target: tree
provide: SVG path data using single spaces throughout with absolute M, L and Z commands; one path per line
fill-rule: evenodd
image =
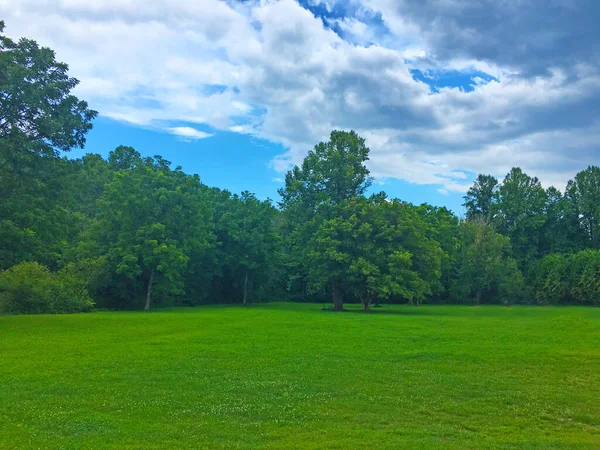
M 498 192 L 498 211 L 494 220 L 497 231 L 510 238 L 514 254 L 523 267 L 527 267 L 529 262 L 538 258 L 541 252 L 541 238 L 546 219 L 545 211 L 547 199 L 545 191 L 537 178 L 529 176 L 519 168 L 513 168 L 506 176 L 503 183 Z
M 457 255 L 459 240 L 459 220 L 451 211 L 444 207 L 435 207 L 427 204 L 423 204 L 416 208 L 425 225 L 425 233 L 428 238 L 433 241 L 439 243 L 441 251 L 441 272 L 440 283 L 432 294 L 445 298 L 449 292 L 451 277 L 455 264 Z
M 17 43 L 3 35 L 4 23 L 0 22 L 0 269 L 9 267 L 22 261 L 35 259 L 52 268 L 56 267 L 64 249 L 72 243 L 82 218 L 73 209 L 72 174 L 78 170 L 75 164 L 57 158 L 58 150 L 67 151 L 76 146 L 82 147 L 85 142 L 85 135 L 92 127 L 91 121 L 97 113 L 87 108 L 87 103 L 70 94 L 79 81 L 67 75 L 68 65 L 56 61 L 54 52 L 47 48 L 41 48 L 32 40 L 22 39 Z
M 463 204 L 467 210 L 466 214 L 467 220 L 478 219 L 488 222 L 492 219 L 495 213 L 495 207 L 497 202 L 498 180 L 494 177 L 489 175 L 479 174 L 473 186 L 469 189 L 464 197 L 465 203 Z
M 99 212 L 96 237 L 102 252 L 106 255 L 116 274 L 131 280 L 143 280 L 146 287 L 145 310 L 150 310 L 155 286 L 165 296 L 183 294 L 184 274 L 189 270 L 190 255 L 210 250 L 214 244 L 210 212 L 205 203 L 204 191 L 197 176 L 188 176 L 179 169 L 171 170 L 168 162 L 159 157 L 145 159 L 140 165 L 133 168 L 123 168 L 116 173 L 113 180 L 105 186 L 105 191 L 99 202 Z
M 537 265 L 534 278 L 532 277 L 536 301 L 542 304 L 569 304 L 600 305 L 600 250 L 586 249 L 579 252 L 566 255 L 556 254 L 551 254 L 540 260 Z
M 576 176 L 574 180 L 569 181 L 566 190 L 566 196 L 572 202 L 574 219 L 578 222 L 580 232 L 584 237 L 584 244 L 589 247 L 594 248 L 600 248 L 600 167 L 594 166 L 589 166 L 586 170 L 579 172 Z
M 78 80 L 68 76 L 68 65 L 55 61 L 55 53 L 51 49 L 39 46 L 35 41 L 23 38 L 16 43 L 2 34 L 5 23 L 0 21 L 0 139 L 9 139 L 19 140 L 32 150 L 45 154 L 54 154 L 56 149 L 67 151 L 74 147 L 84 147 L 85 135 L 92 127 L 91 121 L 96 117 L 97 112 L 89 109 L 87 103 L 70 94 L 73 88 L 78 84 Z
M 333 285 L 335 310 L 343 309 L 338 290 L 343 286 L 361 301 L 364 311 L 368 312 L 372 302 L 395 296 L 399 296 L 418 305 L 426 296 L 431 294 L 439 282 L 441 259 L 441 250 L 438 243 L 428 238 L 424 231 L 425 227 L 415 208 L 396 200 L 388 201 L 381 195 L 370 198 L 356 197 L 345 201 L 335 206 L 335 213 L 318 215 L 314 219 L 319 222 L 306 248 L 310 278 L 317 289 L 339 280 L 340 286 Z
M 227 212 L 222 215 L 218 227 L 220 231 L 220 241 L 223 245 L 225 260 L 222 262 L 232 268 L 232 272 L 239 274 L 243 280 L 243 289 L 242 302 L 245 306 L 248 302 L 248 285 L 250 277 L 268 279 L 268 274 L 272 266 L 278 243 L 278 237 L 275 232 L 274 221 L 276 211 L 269 201 L 259 201 L 254 194 L 244 191 L 240 196 L 235 195 L 230 199 Z
M 583 236 L 579 227 L 579 221 L 575 212 L 573 203 L 568 196 L 563 195 L 559 190 L 551 186 L 546 191 L 546 203 L 544 212 L 545 220 L 544 225 L 541 231 L 540 242 L 540 248 L 541 252 L 540 256 L 555 253 L 567 253 L 572 251 L 581 249 L 583 244 Z
M 522 296 L 523 278 L 514 259 L 510 256 L 511 252 L 510 240 L 496 232 L 490 225 L 480 221 L 467 221 L 461 223 L 460 229 L 461 233 L 455 276 L 451 285 L 451 291 L 454 298 L 461 303 L 474 301 L 478 305 L 484 300 L 490 302 L 511 302 Z
M 290 254 L 298 261 L 302 261 L 305 268 L 310 268 L 302 251 L 319 227 L 335 226 L 334 215 L 341 211 L 337 206 L 353 198 L 363 195 L 371 183 L 369 172 L 364 163 L 368 160 L 369 149 L 365 146 L 365 141 L 354 132 L 333 131 L 328 142 L 320 142 L 309 153 L 300 167 L 295 167 L 286 174 L 285 185 L 279 192 L 282 198 L 280 205 L 285 214 L 291 242 Z M 329 280 L 335 310 L 343 310 L 343 287 L 339 272 L 330 272 Z

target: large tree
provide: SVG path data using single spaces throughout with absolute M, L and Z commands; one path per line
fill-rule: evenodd
M 68 65 L 56 61 L 53 50 L 39 46 L 35 41 L 24 39 L 15 42 L 3 34 L 4 23 L 0 22 L 0 270 L 22 261 L 35 259 L 50 266 L 56 266 L 66 245 L 72 243 L 80 219 L 73 211 L 73 187 L 70 183 L 72 173 L 77 170 L 74 164 L 57 158 L 58 150 L 67 151 L 74 147 L 82 147 L 85 142 L 85 135 L 92 127 L 91 121 L 97 113 L 89 109 L 87 103 L 70 94 L 79 81 L 68 76 Z
M 515 261 L 511 256 L 511 249 L 510 240 L 495 231 L 491 225 L 479 220 L 461 222 L 460 231 L 460 241 L 454 278 L 451 285 L 451 292 L 454 299 L 459 302 L 464 303 L 474 302 L 478 304 L 484 301 L 494 303 L 502 301 L 511 302 L 523 295 L 523 277 Z
M 285 185 L 279 192 L 282 198 L 280 205 L 285 214 L 290 240 L 290 254 L 307 274 L 310 263 L 303 249 L 316 231 L 318 226 L 324 226 L 322 222 L 334 221 L 340 205 L 344 202 L 364 194 L 372 182 L 365 164 L 368 159 L 369 150 L 363 139 L 354 132 L 332 131 L 329 141 L 319 143 L 309 153 L 300 167 L 296 166 L 286 174 Z M 335 310 L 342 310 L 344 287 L 338 271 L 331 271 L 328 276 Z
M 340 294 L 334 290 L 343 288 L 360 300 L 365 311 L 369 311 L 372 302 L 386 299 L 392 296 L 400 297 L 417 305 L 436 290 L 439 284 L 442 251 L 438 242 L 427 237 L 425 224 L 414 207 L 397 200 L 387 201 L 381 194 L 368 199 L 361 196 L 349 199 L 335 206 L 334 213 L 318 215 L 314 219 L 316 223 L 315 230 L 305 248 L 310 278 L 317 288 L 329 283 L 334 291 L 334 301 L 340 302 Z M 334 309 L 343 309 L 343 304 L 334 302 Z
M 226 210 L 220 217 L 217 226 L 217 235 L 222 248 L 221 264 L 229 271 L 233 282 L 242 287 L 242 302 L 245 306 L 249 300 L 249 285 L 258 280 L 266 282 L 269 278 L 269 273 L 274 267 L 279 238 L 275 231 L 275 216 L 277 212 L 269 200 L 261 201 L 254 195 L 245 190 L 241 195 L 234 195 L 230 198 L 224 199 Z
M 57 149 L 67 151 L 74 147 L 84 147 L 85 135 L 92 127 L 91 122 L 98 112 L 89 109 L 87 103 L 71 94 L 72 89 L 78 84 L 78 80 L 68 76 L 68 65 L 56 61 L 54 51 L 48 48 L 39 46 L 35 41 L 23 38 L 15 42 L 3 34 L 4 23 L 0 21 L 0 139 L 10 138 L 18 141 L 29 149 L 48 154 L 54 153 Z
M 479 219 L 488 222 L 492 219 L 496 211 L 497 197 L 499 184 L 497 179 L 490 175 L 479 174 L 477 178 L 472 186 L 464 197 L 467 219 Z
M 183 294 L 184 278 L 190 267 L 191 256 L 211 249 L 215 243 L 212 229 L 211 212 L 198 177 L 186 175 L 178 168 L 171 170 L 169 162 L 159 157 L 133 162 L 129 167 L 125 166 L 115 174 L 114 179 L 105 186 L 105 191 L 99 202 L 99 210 L 96 239 L 99 244 L 100 251 L 108 256 L 108 261 L 116 275 L 145 284 L 146 297 L 144 309 L 148 312 L 152 303 L 152 295 L 156 285 L 161 294 L 168 296 Z
M 514 255 L 520 263 L 522 267 L 526 267 L 529 263 L 540 256 L 542 243 L 542 232 L 546 219 L 545 211 L 547 199 L 545 191 L 536 177 L 531 177 L 519 168 L 513 168 L 506 176 L 498 192 L 498 211 L 494 220 L 497 230 L 505 236 L 509 237 L 513 249 Z
M 600 167 L 594 166 L 590 166 L 577 174 L 574 180 L 569 181 L 566 190 L 566 196 L 572 203 L 574 219 L 578 222 L 579 229 L 584 237 L 584 244 L 589 247 L 594 248 L 600 248 Z

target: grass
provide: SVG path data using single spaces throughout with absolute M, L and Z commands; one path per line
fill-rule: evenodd
M 148 314 L 133 312 L 102 312 L 78 315 L 0 317 L 0 448 L 122 448 L 339 448 L 424 448 L 522 448 L 527 449 L 600 448 L 600 309 L 568 307 L 541 308 L 537 307 L 386 306 L 372 314 L 326 312 L 321 305 L 295 304 L 270 304 L 248 307 L 206 307 L 157 310 Z

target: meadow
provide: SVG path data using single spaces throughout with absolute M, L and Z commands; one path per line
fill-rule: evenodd
M 420 306 L 385 306 L 370 314 L 351 311 L 335 314 L 316 304 L 271 303 L 247 307 L 217 306 L 155 310 L 151 312 L 100 312 L 72 315 L 0 316 L 0 448 L 132 449 L 201 448 L 424 448 L 522 448 L 527 449 L 600 448 L 600 309 L 578 307 Z

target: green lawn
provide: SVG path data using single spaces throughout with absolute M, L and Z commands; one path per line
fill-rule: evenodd
M 600 448 L 600 309 L 581 308 L 421 306 L 386 306 L 372 314 L 328 312 L 313 304 L 270 304 L 248 307 L 206 307 L 159 310 L 146 314 L 139 312 L 102 312 L 78 315 L 0 317 L 0 448 L 31 448 L 355 448 L 359 449 L 400 448 Z

